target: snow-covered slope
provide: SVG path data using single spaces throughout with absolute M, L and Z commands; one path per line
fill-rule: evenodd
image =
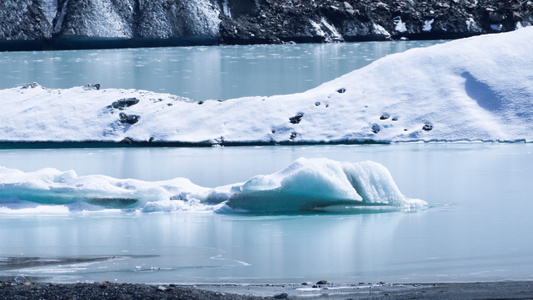
M 513 32 L 475 37 L 388 56 L 370 65 L 303 93 L 268 97 L 251 97 L 221 101 L 196 102 L 176 96 L 142 91 L 109 89 L 99 90 L 80 87 L 63 90 L 49 90 L 38 85 L 0 90 L 0 141 L 120 141 L 126 137 L 136 141 L 219 142 L 294 142 L 393 141 L 442 141 L 465 140 L 502 141 L 533 140 L 533 26 Z

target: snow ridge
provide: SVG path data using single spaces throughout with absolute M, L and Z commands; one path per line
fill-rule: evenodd
M 210 100 L 198 102 L 173 95 L 134 90 L 100 89 L 78 87 L 62 90 L 53 90 L 36 85 L 0 90 L 1 111 L 0 140 L 5 142 L 44 141 L 106 141 L 110 142 L 129 141 L 226 144 L 237 143 L 360 142 L 465 141 L 533 141 L 533 61 L 530 50 L 533 46 L 533 27 L 526 27 L 513 32 L 474 37 L 388 56 L 370 65 L 303 93 L 268 97 L 248 97 L 223 101 Z M 134 105 L 120 108 L 113 107 L 112 103 L 129 98 L 137 99 Z

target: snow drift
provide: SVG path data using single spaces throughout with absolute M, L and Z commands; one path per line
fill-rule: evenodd
M 112 209 L 141 210 L 146 212 L 159 211 L 200 211 L 265 213 L 328 210 L 342 212 L 365 209 L 409 209 L 424 206 L 425 202 L 421 200 L 407 199 L 398 189 L 388 170 L 380 164 L 369 161 L 358 163 L 339 162 L 327 159 L 307 159 L 301 158 L 275 174 L 255 176 L 247 182 L 214 188 L 200 187 L 183 178 L 157 182 L 151 182 L 129 179 L 117 179 L 101 175 L 77 176 L 74 171 L 61 172 L 55 169 L 46 169 L 27 173 L 17 170 L 0 167 L 0 212 L 6 212 L 53 205 L 72 210 L 93 210 Z
M 138 141 L 222 144 L 241 143 L 324 142 L 360 142 L 371 141 L 384 142 L 476 140 L 487 141 L 533 141 L 533 61 L 531 53 L 533 46 L 533 26 L 512 32 L 474 37 L 388 56 L 370 65 L 303 93 L 268 97 L 249 97 L 222 101 L 212 100 L 198 102 L 173 95 L 134 90 L 100 89 L 88 87 L 78 87 L 62 90 L 48 89 L 35 84 L 0 91 L 0 140 L 6 142 L 43 141 L 101 141 L 118 142 L 128 138 L 127 142 Z M 132 100 L 130 105 L 113 105 Z

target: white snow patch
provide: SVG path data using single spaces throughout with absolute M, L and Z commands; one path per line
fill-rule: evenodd
M 190 13 L 191 18 L 194 23 L 195 30 L 194 34 L 198 35 L 217 36 L 219 35 L 219 26 L 221 21 L 219 17 L 220 12 L 218 7 L 214 5 L 208 0 L 198 0 L 194 1 L 190 1 L 188 2 Z
M 315 30 L 317 35 L 324 37 L 326 42 L 340 41 L 344 41 L 342 36 L 333 25 L 329 24 L 325 18 L 322 18 L 320 23 L 317 23 L 312 20 L 310 20 L 311 25 L 312 25 Z
M 432 20 L 426 20 L 424 23 L 423 29 L 421 29 L 425 32 L 430 32 L 432 29 L 432 25 L 434 21 L 434 19 L 430 19 Z
M 53 24 L 53 21 L 57 13 L 57 9 L 58 5 L 57 0 L 42 0 L 41 6 L 42 4 L 42 6 L 48 21 L 51 24 Z
M 471 32 L 481 32 L 481 28 L 477 25 L 476 21 L 472 18 L 470 18 L 465 21 L 466 22 L 467 30 Z
M 398 16 L 393 19 L 393 20 L 395 24 L 395 30 L 398 32 L 402 33 L 407 32 L 406 26 L 405 24 L 402 20 L 400 16 Z
M 373 34 L 380 35 L 382 35 L 386 37 L 386 38 L 390 38 L 391 36 L 391 35 L 385 28 L 378 24 L 374 23 L 373 24 L 373 31 L 372 29 Z
M 38 85 L 0 90 L 0 137 L 1 141 L 19 142 L 24 141 L 120 141 L 126 137 L 139 141 L 191 142 L 232 142 L 247 143 L 375 141 L 384 142 L 445 141 L 533 141 L 533 61 L 530 53 L 533 46 L 533 27 L 526 27 L 513 32 L 478 36 L 387 56 L 369 65 L 302 93 L 267 97 L 248 97 L 223 101 L 206 101 L 201 105 L 188 99 L 176 96 L 145 91 L 116 89 L 88 90 L 81 87 L 66 89 L 48 89 Z M 131 97 L 139 98 L 139 103 L 120 111 L 109 106 L 115 101 Z M 119 113 L 141 116 L 134 125 L 121 123 Z M 301 113 L 300 122 L 290 122 L 289 118 Z M 386 112 L 391 117 L 382 119 Z
M 492 30 L 497 31 L 501 31 L 503 27 L 503 25 L 501 24 L 491 24 L 490 26 Z
M 230 18 L 232 18 L 230 6 L 229 8 L 229 2 L 228 0 L 224 0 L 222 3 L 222 7 L 224 14 Z

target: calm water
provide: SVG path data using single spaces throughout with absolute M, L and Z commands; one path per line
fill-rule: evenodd
M 40 276 L 54 281 L 115 280 L 122 282 L 299 282 L 326 279 L 341 282 L 475 281 L 482 280 L 533 279 L 533 241 L 530 236 L 533 187 L 530 172 L 533 161 L 533 144 L 402 144 L 395 145 L 207 148 L 11 150 L 0 150 L 0 165 L 28 171 L 51 166 L 64 170 L 73 169 L 79 174 L 104 174 L 122 178 L 153 180 L 186 177 L 199 185 L 214 186 L 242 181 L 254 175 L 277 171 L 299 157 L 324 157 L 345 161 L 375 160 L 388 167 L 402 192 L 409 197 L 426 200 L 431 205 L 428 209 L 411 213 L 281 215 L 265 216 L 200 214 L 196 213 L 112 214 L 101 213 L 27 216 L 10 214 L 0 218 L 0 267 L 0 276 Z M 38 257 L 48 259 L 48 265 L 14 269 L 5 261 L 7 257 L 23 258 Z M 51 262 L 65 258 L 103 258 L 105 261 L 77 263 Z
M 373 160 L 388 167 L 401 190 L 407 197 L 423 199 L 431 205 L 428 209 L 410 213 L 400 212 L 365 214 L 237 215 L 189 213 L 46 213 L 29 215 L 10 213 L 0 214 L 0 278 L 22 275 L 45 280 L 59 281 L 182 282 L 298 282 L 326 279 L 338 282 L 375 282 L 466 281 L 533 279 L 533 241 L 530 236 L 533 187 L 530 172 L 533 161 L 533 144 L 422 144 L 290 147 L 181 148 L 103 149 L 0 150 L 0 166 L 28 171 L 49 167 L 65 170 L 75 170 L 79 175 L 102 174 L 120 178 L 158 180 L 185 177 L 202 186 L 212 187 L 244 181 L 255 175 L 276 172 L 300 157 L 323 157 L 343 161 Z M 380 57 L 413 47 L 428 46 L 436 41 L 345 44 L 211 47 L 0 53 L 0 88 L 8 88 L 35 81 L 50 88 L 64 88 L 99 82 L 105 88 L 136 88 L 172 93 L 198 99 L 223 99 L 253 95 L 270 95 L 303 91 L 367 64 Z
M 35 82 L 50 88 L 67 88 L 84 85 L 88 83 L 100 83 L 103 88 L 127 88 L 142 89 L 170 93 L 198 100 L 213 99 L 226 99 L 247 96 L 266 96 L 304 91 L 366 65 L 377 59 L 392 53 L 402 52 L 411 48 L 429 46 L 443 41 L 403 41 L 399 42 L 379 42 L 357 43 L 243 46 L 160 48 L 33 52 L 0 52 L 0 88 L 10 88 Z

